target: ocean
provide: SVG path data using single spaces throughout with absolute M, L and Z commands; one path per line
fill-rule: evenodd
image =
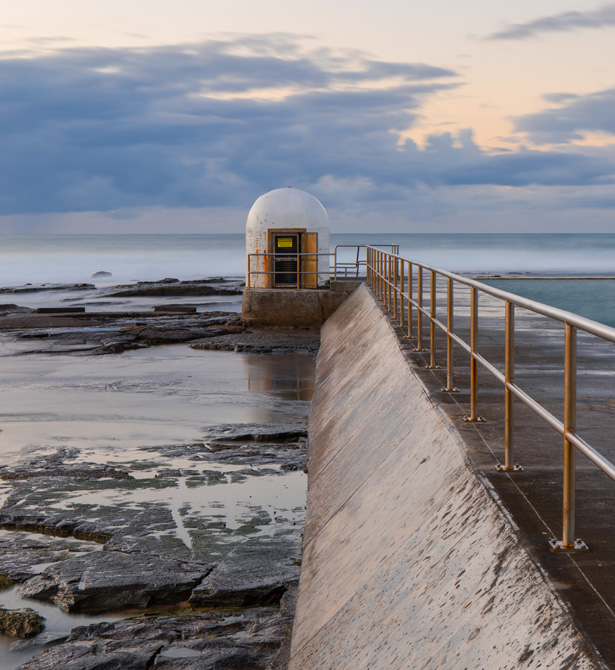
M 497 287 L 615 326 L 615 281 L 592 282 L 522 281 L 524 276 L 615 276 L 615 234 L 415 234 L 379 233 L 375 234 L 331 234 L 331 246 L 366 244 L 399 244 L 401 255 L 442 269 L 471 274 L 518 274 L 519 281 L 497 281 Z M 246 264 L 244 235 L 238 234 L 200 235 L 10 235 L 0 236 L 0 287 L 45 283 L 96 283 L 97 287 L 137 281 L 151 281 L 169 277 L 185 280 L 221 276 L 244 276 Z M 60 297 L 57 293 L 37 294 L 37 300 L 52 303 Z M 220 309 L 239 310 L 239 301 L 215 306 Z M 112 273 L 110 278 L 92 279 L 92 275 L 100 271 Z M 342 250 L 341 255 L 352 256 L 352 250 Z M 30 307 L 30 301 L 23 298 L 22 303 Z
M 99 271 L 112 272 L 112 283 L 140 280 L 157 280 L 169 275 L 183 280 L 214 276 L 236 276 L 245 274 L 245 237 L 239 234 L 201 235 L 6 235 L 0 236 L 0 286 L 47 282 L 68 283 L 89 281 L 92 274 Z M 615 275 L 615 234 L 448 234 L 414 234 L 381 233 L 377 234 L 331 234 L 331 245 L 382 244 L 399 243 L 401 255 L 455 272 L 503 274 L 513 272 L 558 276 L 580 274 Z

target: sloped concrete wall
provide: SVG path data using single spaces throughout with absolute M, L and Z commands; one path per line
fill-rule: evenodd
M 469 470 L 459 438 L 430 401 L 410 367 L 387 320 L 366 288 L 361 286 L 324 325 L 317 367 L 316 391 L 310 415 L 308 510 L 301 578 L 289 670 L 436 669 L 600 668 L 593 654 L 566 611 L 519 542 L 511 522 L 477 475 Z

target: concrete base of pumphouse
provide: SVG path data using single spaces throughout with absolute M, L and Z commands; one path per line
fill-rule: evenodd
M 414 372 L 391 324 L 365 286 L 358 289 L 323 326 L 316 373 L 316 389 L 309 420 L 308 506 L 303 559 L 289 670 L 433 669 L 486 670 L 529 668 L 587 669 L 605 667 L 574 623 L 569 610 L 524 547 L 517 528 L 486 479 L 471 468 L 458 433 L 432 401 Z
M 249 288 L 244 289 L 242 307 L 242 318 L 247 322 L 256 326 L 272 326 L 283 327 L 287 326 L 306 327 L 313 327 L 322 325 L 337 309 L 359 284 L 333 282 L 331 288 L 321 289 L 306 289 L 298 290 L 290 288 L 286 289 L 277 288 L 273 289 Z

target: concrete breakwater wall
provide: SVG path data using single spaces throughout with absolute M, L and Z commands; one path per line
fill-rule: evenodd
M 427 396 L 386 317 L 365 286 L 359 288 L 324 325 L 316 375 L 316 391 L 310 415 L 308 510 L 300 585 L 289 670 L 440 668 L 462 669 L 565 668 L 583 669 L 603 667 L 575 626 L 567 610 L 520 543 L 515 527 L 480 474 L 470 470 L 460 438 Z

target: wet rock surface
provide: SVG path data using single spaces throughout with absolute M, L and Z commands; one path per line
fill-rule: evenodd
M 174 278 L 169 278 L 154 282 L 140 282 L 130 285 L 118 286 L 107 295 L 111 297 L 125 297 L 192 296 L 228 295 L 239 295 L 243 292 L 241 286 L 236 282 L 222 278 L 216 278 L 193 281 L 180 281 Z
M 258 466 L 277 465 L 281 471 L 304 470 L 307 459 L 307 429 L 304 423 L 272 423 L 270 424 L 227 424 L 214 427 L 205 428 L 203 432 L 204 442 L 187 445 L 172 445 L 148 449 L 169 457 L 187 457 L 196 464 L 203 462 Z M 247 476 L 257 476 L 265 473 L 261 470 L 250 469 L 235 471 L 231 475 L 236 481 Z M 210 484 L 220 482 L 222 473 L 205 469 L 201 471 Z
M 45 618 L 30 608 L 19 609 L 17 610 L 0 607 L 0 633 L 13 637 L 24 638 L 32 637 L 38 634 L 43 630 L 45 623 Z
M 156 668 L 172 670 L 213 668 L 217 670 L 244 669 L 280 670 L 284 667 L 286 650 L 285 646 L 294 611 L 294 594 L 290 593 L 280 607 L 244 609 L 240 611 L 223 611 L 136 618 L 114 623 L 103 623 L 74 629 L 66 641 L 50 649 L 22 665 L 23 670 L 55 670 L 60 667 L 66 670 L 107 670 L 113 668 L 147 669 Z
M 75 449 L 60 449 L 52 454 L 40 455 L 25 458 L 22 463 L 10 466 L 0 466 L 0 479 L 7 481 L 14 480 L 27 480 L 41 477 L 85 479 L 85 480 L 112 479 L 128 480 L 134 478 L 124 469 L 119 469 L 106 464 L 102 464 L 82 462 L 70 464 L 66 461 L 78 458 L 79 450 Z
M 82 291 L 94 289 L 96 288 L 94 284 L 83 283 L 75 284 L 46 284 L 27 284 L 18 286 L 0 287 L 0 293 L 11 294 L 28 293 L 54 291 Z
M 18 339 L 39 341 L 42 346 L 35 347 L 22 353 L 67 353 L 104 354 L 121 353 L 127 350 L 164 344 L 179 343 L 245 331 L 239 318 L 234 313 L 216 312 L 183 315 L 152 313 L 152 315 L 139 315 L 138 320 L 129 320 L 125 316 L 119 317 L 101 315 L 90 317 L 76 325 L 81 326 L 69 329 L 60 324 L 61 331 L 49 327 L 51 317 L 47 316 L 44 329 L 29 330 L 20 334 Z M 14 316 L 10 321 L 12 328 L 17 323 Z M 64 320 L 65 315 L 58 318 Z
M 144 608 L 176 604 L 188 599 L 193 590 L 213 568 L 202 564 L 192 564 L 162 557 L 138 553 L 126 554 L 118 552 L 97 551 L 61 561 L 50 566 L 43 573 L 28 580 L 18 589 L 18 596 L 51 601 L 67 612 L 91 612 L 112 611 L 130 608 Z
M 319 345 L 318 331 L 310 329 L 283 329 L 253 330 L 246 327 L 242 320 L 237 314 L 227 312 L 175 313 L 163 310 L 146 314 L 140 313 L 137 318 L 118 317 L 101 314 L 63 315 L 33 314 L 31 310 L 5 312 L 4 318 L 0 309 L 0 329 L 23 329 L 17 336 L 19 340 L 37 342 L 36 346 L 22 352 L 23 355 L 38 353 L 48 354 L 69 353 L 86 355 L 115 354 L 130 350 L 166 344 L 191 342 L 191 348 L 198 350 L 215 350 L 262 354 L 279 353 L 316 353 Z
M 28 314 L 33 312 L 34 310 L 30 308 L 17 305 L 13 303 L 2 303 L 0 306 L 0 316 L 5 316 L 11 314 Z
M 301 559 L 300 539 L 303 509 L 270 511 L 256 504 L 248 505 L 243 517 L 230 525 L 223 514 L 205 514 L 186 505 L 175 511 L 165 502 L 165 490 L 173 491 L 179 488 L 210 491 L 251 481 L 283 482 L 305 463 L 306 424 L 300 423 L 228 424 L 204 429 L 202 443 L 142 448 L 151 460 L 115 468 L 81 460 L 80 450 L 68 447 L 43 455 L 33 455 L 20 464 L 2 468 L 0 476 L 11 489 L 0 512 L 0 526 L 13 532 L 0 531 L 0 571 L 8 587 L 15 582 L 18 597 L 51 602 L 65 611 L 88 613 L 178 606 L 182 603 L 200 614 L 178 617 L 150 617 L 138 626 L 129 621 L 75 631 L 66 643 L 29 661 L 23 668 L 192 667 L 225 667 L 268 668 L 278 653 L 293 618 L 280 613 L 279 602 L 298 582 Z M 108 492 L 111 497 L 96 504 L 89 502 L 91 494 Z M 235 608 L 230 618 L 217 612 L 225 607 Z M 204 608 L 213 608 L 217 614 L 199 612 Z M 174 463 L 187 463 L 195 466 L 174 467 Z M 66 662 L 57 666 L 59 652 Z M 128 496 L 122 504 L 116 496 Z M 19 530 L 36 531 L 35 536 Z
M 195 341 L 189 346 L 196 350 L 213 350 L 260 354 L 277 353 L 317 353 L 319 345 L 319 334 L 317 329 L 300 328 L 276 329 L 272 328 L 254 329 L 245 328 L 241 333 L 226 334 L 222 333 L 214 339 L 203 341 Z
M 0 590 L 8 589 L 37 575 L 49 565 L 62 561 L 81 552 L 92 552 L 92 542 L 68 541 L 43 535 L 20 532 L 14 532 L 0 531 Z
M 298 568 L 300 562 L 291 547 L 274 541 L 255 545 L 248 543 L 239 545 L 228 554 L 226 558 L 217 565 L 215 569 L 193 589 L 189 601 L 193 605 L 204 607 L 215 607 L 220 601 L 230 606 L 241 607 L 260 605 L 270 605 L 278 603 L 286 590 L 293 584 L 298 582 Z
M 112 619 L 146 611 L 149 616 L 75 629 L 67 641 L 19 666 L 26 668 L 120 668 L 129 667 L 192 668 L 281 668 L 283 651 L 292 623 L 292 613 L 286 605 L 300 578 L 307 434 L 305 422 L 220 424 L 201 429 L 200 440 L 139 447 L 125 460 L 94 460 L 69 442 L 60 448 L 32 444 L 18 462 L 0 466 L 0 585 L 14 601 L 24 599 L 33 609 L 51 605 L 71 613 L 108 613 Z M 130 313 L 100 312 L 77 315 L 36 314 L 33 309 L 8 302 L 0 306 L 0 329 L 19 346 L 12 355 L 49 354 L 100 355 L 165 344 L 191 342 L 198 348 L 257 353 L 314 353 L 318 346 L 318 332 L 306 329 L 250 330 L 234 312 L 173 313 L 169 312 Z M 236 291 L 237 282 L 211 281 L 183 283 L 171 278 L 118 290 L 140 291 L 145 295 L 172 295 L 164 291 Z M 50 629 L 22 644 L 48 645 L 58 643 L 58 631 Z M 285 403 L 305 400 L 294 387 Z
M 212 311 L 213 305 L 207 306 L 207 311 L 198 311 L 205 303 L 178 301 L 147 305 L 145 311 L 138 301 L 151 297 L 170 298 L 220 296 L 241 296 L 244 282 L 236 279 L 213 278 L 194 281 L 180 281 L 172 277 L 158 281 L 97 288 L 92 284 L 60 285 L 50 284 L 0 288 L 0 293 L 26 293 L 35 296 L 39 292 L 64 292 L 69 296 L 53 307 L 37 308 L 10 303 L 0 304 L 0 330 L 13 330 L 19 339 L 37 341 L 38 345 L 22 352 L 23 354 L 40 353 L 54 354 L 63 353 L 90 355 L 121 353 L 128 350 L 173 343 L 191 342 L 194 349 L 231 351 L 250 353 L 316 353 L 319 345 L 318 330 L 308 328 L 262 329 L 255 330 L 248 327 L 236 312 Z M 106 310 L 114 305 L 118 305 L 118 312 L 96 311 L 97 307 Z M 133 300 L 132 312 L 127 311 L 124 302 Z M 79 298 L 85 292 L 88 299 Z M 78 309 L 86 309 L 81 313 L 74 313 Z M 107 279 L 100 271 L 97 276 Z

